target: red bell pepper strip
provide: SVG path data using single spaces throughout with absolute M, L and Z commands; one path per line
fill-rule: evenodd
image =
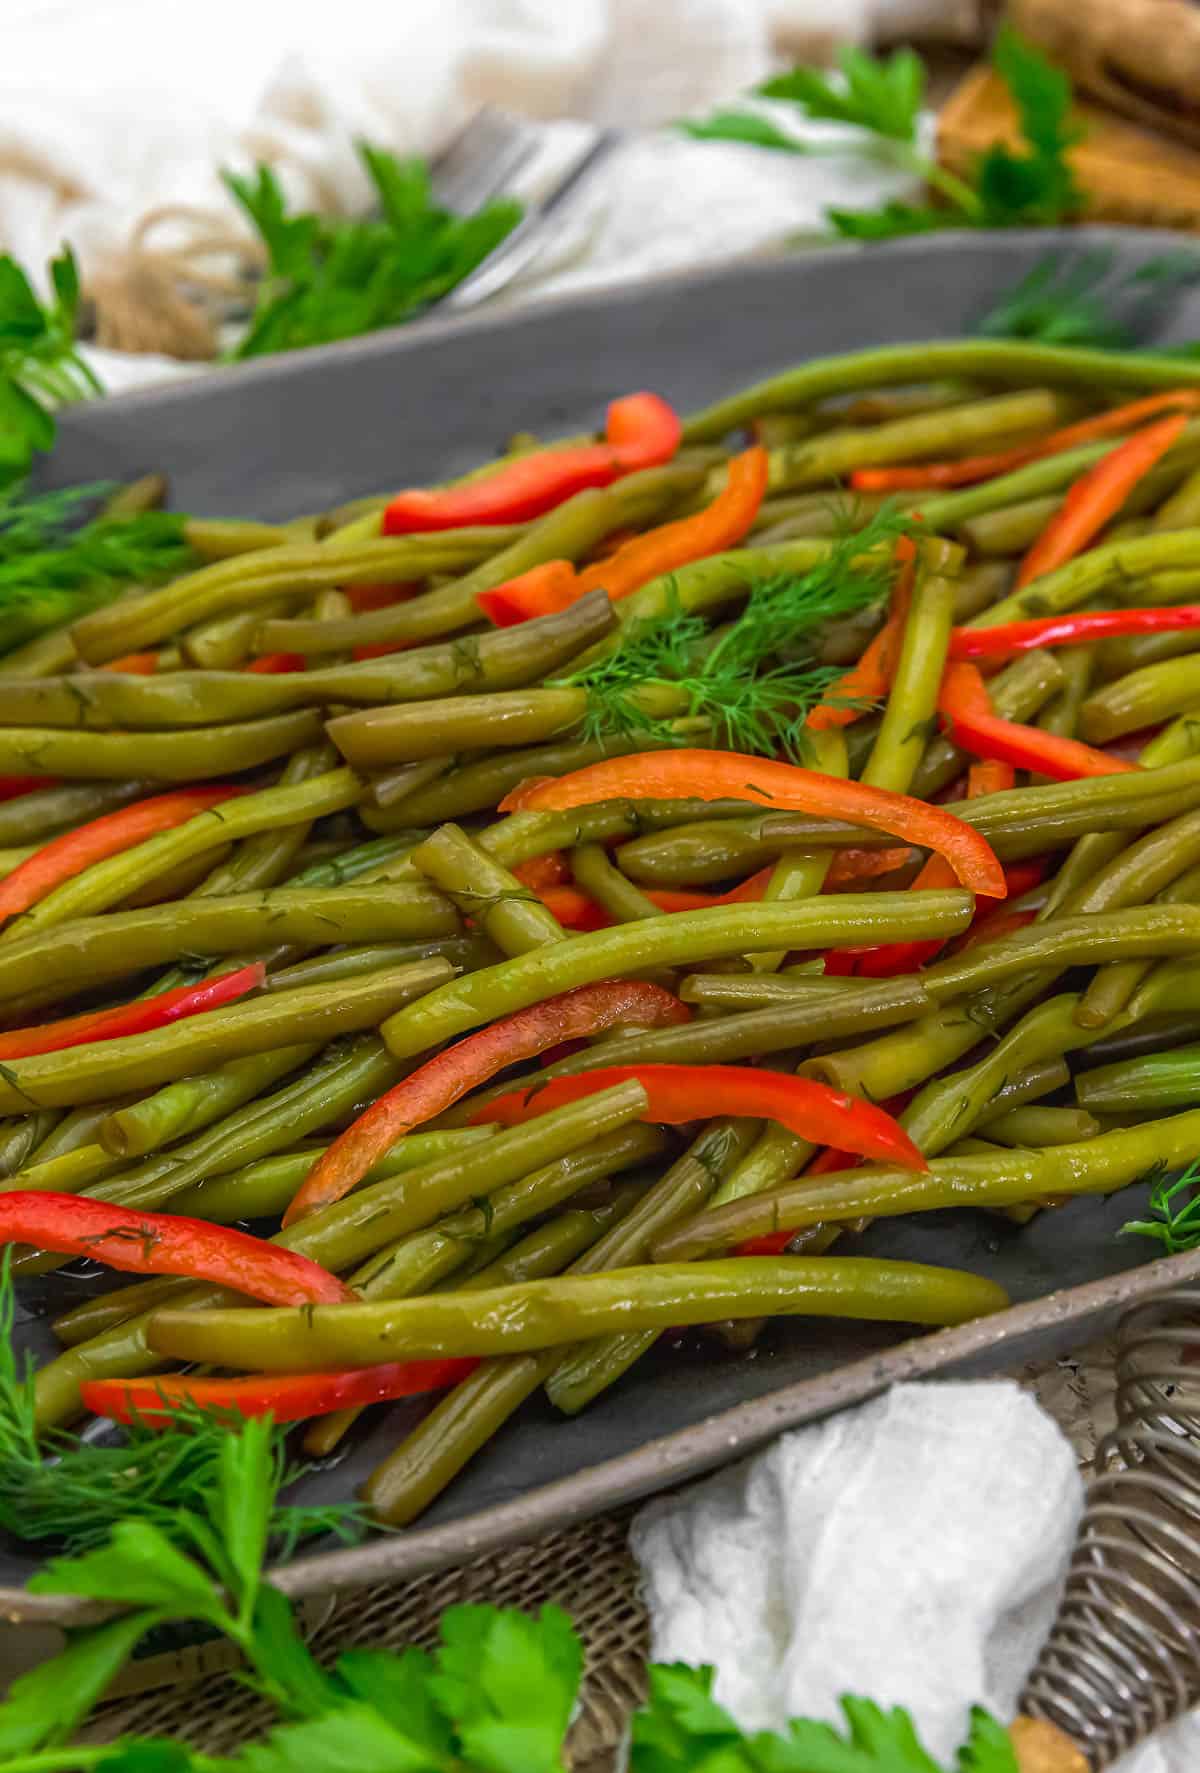
M 774 869 L 769 865 L 726 893 L 717 894 L 677 889 L 643 889 L 647 898 L 661 911 L 674 913 L 762 899 Z M 612 920 L 594 900 L 573 885 L 559 884 L 532 888 L 564 928 L 576 930 L 592 930 L 611 926 Z
M 387 584 L 370 584 L 348 585 L 341 589 L 353 613 L 365 613 L 410 600 L 420 589 L 420 581 L 407 581 Z
M 1003 898 L 1004 872 L 986 840 L 953 814 L 909 796 L 776 761 L 736 753 L 696 749 L 681 749 L 613 758 L 532 786 L 523 783 L 500 803 L 500 811 L 560 810 L 616 799 L 733 799 L 782 810 L 794 810 L 869 826 L 945 856 L 962 885 L 975 892 Z
M 477 597 L 482 610 L 499 626 L 507 626 L 561 610 L 593 590 L 604 589 L 613 601 L 621 600 L 652 580 L 685 565 L 733 547 L 748 533 L 766 493 L 769 467 L 767 452 L 757 445 L 730 460 L 726 487 L 704 510 L 637 536 L 608 557 L 578 572 L 566 561 L 546 563 Z
M 883 627 L 868 644 L 856 664 L 840 677 L 826 697 L 807 717 L 806 724 L 810 730 L 820 731 L 852 724 L 867 710 L 860 704 L 878 702 L 887 694 L 903 640 L 915 576 L 916 546 L 910 537 L 900 537 L 895 545 L 895 556 L 901 567 L 891 597 L 888 617 Z
M 442 490 L 411 489 L 400 493 L 384 509 L 381 532 L 391 535 L 520 522 L 538 517 L 584 489 L 607 486 L 624 474 L 670 461 L 678 449 L 683 429 L 676 414 L 660 397 L 644 391 L 611 403 L 606 418 L 606 442 L 537 451 L 506 461 L 485 477 Z
M 338 1278 L 307 1257 L 249 1234 L 202 1220 L 163 1213 L 147 1213 L 84 1196 L 54 1192 L 16 1191 L 0 1196 L 0 1244 L 21 1243 L 66 1256 L 91 1258 L 117 1270 L 156 1275 L 176 1275 L 212 1282 L 270 1304 L 292 1306 L 308 1303 L 343 1303 L 357 1298 Z
M 151 837 L 182 824 L 198 814 L 248 790 L 226 785 L 217 787 L 180 790 L 147 799 L 93 820 L 48 842 L 0 882 L 0 919 L 16 915 L 47 895 L 51 890 L 95 863 L 133 847 Z
M 1065 781 L 1130 771 L 1138 767 L 1080 742 L 1001 718 L 992 713 L 986 687 L 976 665 L 960 662 L 946 667 L 939 696 L 939 710 L 946 718 L 946 730 L 953 742 L 973 755 L 1028 769 Z
M 8 801 L 39 789 L 53 787 L 59 785 L 59 779 L 47 777 L 4 776 L 0 778 L 0 802 Z
M 651 1027 L 689 1021 L 691 1012 L 664 988 L 647 982 L 611 980 L 566 991 L 482 1028 L 432 1058 L 382 1096 L 342 1133 L 315 1163 L 282 1218 L 285 1227 L 347 1194 L 399 1138 L 450 1107 L 467 1093 L 516 1062 L 532 1057 L 564 1041 L 587 1036 L 621 1022 Z
M 826 876 L 823 890 L 830 891 L 852 889 L 861 881 L 886 875 L 904 867 L 916 859 L 912 848 L 906 846 L 880 849 L 846 849 L 837 852 Z
M 113 660 L 98 668 L 107 672 L 137 675 L 149 675 L 157 672 L 158 662 L 158 651 L 143 651 L 131 653 Z
M 142 1033 L 237 1000 L 263 984 L 266 974 L 264 963 L 253 963 L 197 985 L 180 987 L 129 1003 L 36 1026 L 0 1033 L 0 1061 L 24 1058 L 94 1042 Z
M 515 878 L 535 892 L 540 892 L 543 888 L 568 884 L 571 879 L 571 872 L 564 853 L 560 850 L 555 850 L 514 865 L 512 872 Z
M 1200 604 L 1156 608 L 1074 612 L 1052 617 L 1031 619 L 984 628 L 957 628 L 952 632 L 948 653 L 950 661 L 1002 658 L 1046 646 L 1084 644 L 1115 636 L 1179 631 L 1200 627 Z
M 1056 570 L 1081 553 L 1101 530 L 1120 511 L 1130 493 L 1176 441 L 1187 424 L 1186 415 L 1180 414 L 1149 425 L 1112 449 L 1071 486 L 1063 503 L 1022 561 L 1016 582 L 1019 589 L 1041 576 Z
M 86 1381 L 81 1388 L 82 1402 L 94 1414 L 120 1422 L 154 1428 L 171 1427 L 180 1408 L 233 1413 L 249 1418 L 269 1415 L 281 1424 L 445 1389 L 468 1377 L 480 1363 L 475 1357 L 432 1359 L 315 1373 L 224 1378 L 167 1375 L 141 1379 L 106 1379 Z
M 865 1157 L 914 1169 L 928 1169 L 927 1161 L 896 1121 L 880 1107 L 814 1080 L 740 1066 L 650 1064 L 602 1067 L 582 1074 L 559 1077 L 497 1098 L 474 1111 L 470 1124 L 497 1122 L 510 1127 L 593 1093 L 632 1080 L 642 1083 L 649 1100 L 643 1119 L 672 1125 L 727 1115 L 773 1120 L 804 1139 L 852 1150 Z
M 993 793 L 1011 791 L 1015 785 L 1015 769 L 1012 764 L 996 759 L 984 759 L 970 765 L 968 772 L 966 798 L 973 799 Z M 1006 870 L 1006 880 L 1010 872 Z
M 849 477 L 852 488 L 863 491 L 894 491 L 952 487 L 971 484 L 1012 470 L 1024 464 L 1092 440 L 1118 435 L 1159 412 L 1200 407 L 1200 395 L 1194 390 L 1180 390 L 1141 399 L 1061 429 L 1044 438 L 1004 451 L 950 461 L 895 467 L 875 467 L 856 470 Z
M 743 1241 L 737 1246 L 735 1253 L 739 1256 L 778 1255 L 784 1253 L 798 1234 L 794 1227 Z
M 243 668 L 246 673 L 267 675 L 276 674 L 285 674 L 304 670 L 306 663 L 304 655 L 292 652 L 277 652 L 260 656 L 251 661 Z

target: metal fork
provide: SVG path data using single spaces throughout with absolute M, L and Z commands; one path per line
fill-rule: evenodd
M 537 134 L 528 124 L 492 106 L 482 108 L 431 165 L 431 184 L 438 203 L 459 210 L 474 209 L 504 191 L 533 155 Z M 468 276 L 424 312 L 469 310 L 491 297 L 534 262 L 547 245 L 561 210 L 587 177 L 609 156 L 619 139 L 617 131 L 604 130 L 576 151 L 545 195 L 527 208 L 520 222 Z

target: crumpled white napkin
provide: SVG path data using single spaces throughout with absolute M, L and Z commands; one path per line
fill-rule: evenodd
M 207 0 L 202 10 L 184 0 L 6 0 L 0 78 L 0 245 L 37 273 L 65 239 L 75 247 L 86 273 L 125 248 L 139 219 L 163 206 L 188 205 L 236 219 L 217 171 L 269 159 L 295 203 L 351 212 L 364 208 L 370 193 L 352 143 L 361 136 L 400 152 L 436 152 L 480 104 L 491 102 L 545 122 L 549 156 L 518 184 L 518 195 L 538 186 L 564 135 L 615 124 L 631 136 L 569 208 L 552 248 L 502 300 L 575 290 L 775 247 L 818 225 L 826 205 L 869 206 L 910 189 L 907 181 L 849 159 L 803 158 L 680 137 L 658 126 L 733 101 L 779 62 L 832 37 L 861 40 L 936 16 L 945 0 L 402 0 L 339 0 L 335 29 L 325 0 Z M 111 389 L 198 370 L 159 358 L 103 352 L 91 358 Z M 955 0 L 959 11 L 972 12 L 978 0 Z
M 1014 1381 L 903 1384 L 862 1407 L 780 1437 L 766 1451 L 636 1515 L 630 1535 L 651 1620 L 653 1659 L 715 1666 L 715 1695 L 747 1729 L 779 1729 L 796 1714 L 840 1721 L 838 1695 L 850 1693 L 909 1708 L 931 1753 L 948 1761 L 966 1734 L 970 1705 L 980 1702 L 1000 1717 L 1012 1717 L 1023 1682 L 1052 1623 L 1083 1507 L 1083 1487 L 1073 1452 L 1053 1420 Z M 1124 1758 L 1113 1773 L 1194 1773 L 1200 1762 L 1200 1714 L 1195 1714 Z

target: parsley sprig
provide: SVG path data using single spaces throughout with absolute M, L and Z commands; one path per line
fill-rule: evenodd
M 0 256 L 0 484 L 26 474 L 34 453 L 51 448 L 55 437 L 54 408 L 102 391 L 100 383 L 76 350 L 76 329 L 80 292 L 77 266 L 73 254 L 66 248 L 49 266 L 53 298 L 46 304 L 40 302 L 23 268 L 9 255 Z
M 912 204 L 891 200 L 872 210 L 829 210 L 826 217 L 836 233 L 858 239 L 881 239 L 948 228 L 1027 226 L 1065 221 L 1083 212 L 1084 200 L 1068 155 L 1083 133 L 1070 117 L 1071 93 L 1069 78 L 1006 26 L 997 34 L 993 61 L 1017 108 L 1023 144 L 1018 152 L 996 143 L 980 156 L 969 181 L 957 177 L 920 149 L 919 130 L 926 85 L 924 64 L 912 50 L 900 49 L 887 58 L 875 58 L 850 46 L 838 53 L 839 82 L 804 66 L 765 82 L 753 95 L 793 106 L 807 119 L 840 123 L 860 133 L 854 147 L 863 157 L 920 179 L 938 198 L 937 204 Z M 798 138 L 759 113 L 732 108 L 680 127 L 701 139 L 735 140 L 795 153 L 830 152 Z
M 712 637 L 703 616 L 683 610 L 676 598 L 662 616 L 632 626 L 616 651 L 561 681 L 589 692 L 582 730 L 588 740 L 630 736 L 670 744 L 701 722 L 708 727 L 714 742 L 737 752 L 805 758 L 805 718 L 841 674 L 814 662 L 811 648 L 824 624 L 863 609 L 883 597 L 889 573 L 890 545 L 912 527 L 894 508 L 884 506 L 862 528 L 840 535 L 826 559 L 803 575 L 780 575 L 753 585 L 740 618 Z
M 289 211 L 284 191 L 271 168 L 260 164 L 252 177 L 225 172 L 226 185 L 255 228 L 267 255 L 267 272 L 257 308 L 248 330 L 230 353 L 236 360 L 349 338 L 403 321 L 451 290 L 498 245 L 522 217 L 520 203 L 497 199 L 470 216 L 453 215 L 433 202 L 426 163 L 418 159 L 403 160 L 363 142 L 358 149 L 376 196 L 378 215 L 349 220 Z

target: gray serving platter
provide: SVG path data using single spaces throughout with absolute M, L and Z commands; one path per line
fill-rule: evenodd
M 58 446 L 42 477 L 49 486 L 167 471 L 174 505 L 196 513 L 283 518 L 366 493 L 459 473 L 495 452 L 517 428 L 553 435 L 592 426 L 615 393 L 651 386 L 687 412 L 747 382 L 816 355 L 970 332 L 983 312 L 1050 251 L 1105 249 L 1126 270 L 1179 245 L 1178 237 L 1120 230 L 925 237 L 916 242 L 816 250 L 489 316 L 427 323 L 402 331 L 210 374 L 194 382 L 81 406 L 64 417 Z M 981 1214 L 945 1213 L 880 1223 L 862 1240 L 862 1252 L 972 1268 L 1006 1285 L 1013 1309 L 956 1329 L 915 1337 L 906 1328 L 794 1319 L 773 1324 L 751 1357 L 735 1357 L 700 1339 L 657 1349 L 577 1419 L 558 1418 L 542 1398 L 532 1400 L 417 1526 L 349 1548 L 315 1549 L 275 1575 L 287 1592 L 302 1598 L 408 1577 L 454 1564 L 679 1482 L 746 1452 L 776 1433 L 867 1397 L 900 1378 L 986 1372 L 1064 1353 L 1112 1326 L 1123 1308 L 1166 1285 L 1200 1276 L 1200 1254 L 1152 1263 L 1152 1245 L 1116 1232 L 1144 1203 L 1136 1188 L 1115 1199 L 1082 1199 L 1021 1229 Z M 423 1411 L 410 1403 L 374 1412 L 343 1460 L 307 1475 L 296 1492 L 310 1499 L 346 1497 Z M 0 1549 L 0 1618 L 58 1626 L 91 1617 L 83 1603 L 22 1593 L 35 1562 L 14 1546 Z M 41 1359 L 53 1348 L 45 1317 L 78 1282 L 63 1276 L 29 1298 L 17 1335 Z M 1161 338 L 1200 336 L 1200 296 L 1179 301 Z

